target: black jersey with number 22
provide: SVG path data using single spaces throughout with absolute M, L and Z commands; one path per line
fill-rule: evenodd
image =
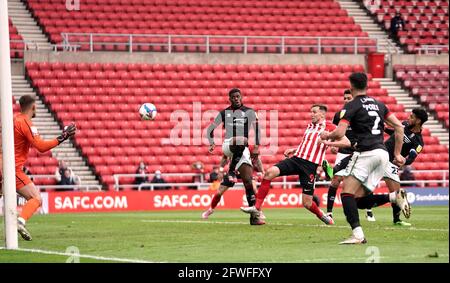
M 390 114 L 389 110 L 384 103 L 378 101 L 371 97 L 363 95 L 365 96 L 356 96 L 353 100 L 346 104 L 341 112 L 341 121 L 347 122 L 351 127 L 356 140 L 356 151 L 368 151 L 376 149 L 382 149 L 387 150 L 384 144 L 383 136 L 384 132 L 384 121 Z

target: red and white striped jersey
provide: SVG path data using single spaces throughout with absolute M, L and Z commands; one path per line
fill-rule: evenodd
M 316 124 L 310 123 L 308 126 L 303 136 L 303 138 L 294 155 L 298 157 L 309 161 L 316 164 L 321 165 L 322 161 L 324 158 L 327 147 L 323 144 L 318 143 L 320 139 L 320 134 L 325 130 L 330 132 L 334 130 L 336 126 L 325 121 Z

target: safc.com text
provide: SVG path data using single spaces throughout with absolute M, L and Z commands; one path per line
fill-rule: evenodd
M 191 207 L 193 208 L 208 207 L 211 203 L 213 195 L 204 195 L 196 194 L 191 196 L 187 195 L 156 195 L 153 199 L 155 208 L 163 208 L 184 207 Z M 224 206 L 224 200 L 223 197 L 217 206 Z
M 76 196 L 70 197 L 55 197 L 55 209 L 114 209 L 127 208 L 128 206 L 127 200 L 126 196 L 97 196 L 93 197 L 87 196 Z
M 265 203 L 266 205 L 271 206 L 297 206 L 302 204 L 302 193 L 283 193 L 276 195 L 278 194 L 271 194 L 269 193 L 266 198 Z

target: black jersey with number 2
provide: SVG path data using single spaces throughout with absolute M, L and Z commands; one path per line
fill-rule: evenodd
M 370 97 L 365 95 L 363 96 L 357 96 L 351 101 L 346 104 L 341 112 L 341 120 L 348 123 L 352 130 L 356 140 L 356 151 L 362 152 L 363 151 L 368 151 L 376 149 L 382 149 L 387 150 L 384 144 L 383 136 L 384 130 L 384 120 L 391 114 L 385 104 Z

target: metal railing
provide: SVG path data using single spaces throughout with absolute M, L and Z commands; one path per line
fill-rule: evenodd
M 417 52 L 420 54 L 433 54 L 437 55 L 440 54 L 446 49 L 447 53 L 449 49 L 449 46 L 447 45 L 422 45 L 418 48 L 416 48 Z
M 350 50 L 344 53 L 359 54 L 358 48 L 372 48 L 372 51 L 378 51 L 378 39 L 366 37 L 311 37 L 289 36 L 240 36 L 184 35 L 137 34 L 114 34 L 92 33 L 60 33 L 63 39 L 62 44 L 54 47 L 54 50 L 71 51 L 84 50 L 92 52 L 99 50 L 103 51 L 103 46 L 108 46 L 122 49 L 118 51 L 127 51 L 131 53 L 138 51 L 157 51 L 170 53 L 175 52 L 183 52 L 183 50 L 177 50 L 178 47 L 182 48 L 193 49 L 191 51 L 203 53 L 218 52 L 248 53 L 259 52 L 264 52 L 280 54 L 291 53 L 302 53 L 300 52 L 292 52 L 291 49 L 296 48 L 309 48 L 309 53 L 323 54 L 323 48 L 346 48 Z M 229 51 L 219 51 L 225 48 L 229 49 Z M 260 48 L 259 51 L 252 50 Z M 82 47 L 87 45 L 87 49 Z
M 73 191 L 85 191 L 89 192 L 90 191 L 102 191 L 102 186 L 100 185 L 85 185 L 81 184 L 79 185 L 37 185 L 36 187 L 43 190 L 48 189 L 62 190 L 69 189 Z
M 200 184 L 204 184 L 205 182 L 204 178 L 204 174 L 196 173 L 165 173 L 161 176 L 168 179 L 172 177 L 199 177 L 200 183 L 153 183 L 131 184 L 120 184 L 120 178 L 127 177 L 141 177 L 145 176 L 151 178 L 153 178 L 155 174 L 154 173 L 144 174 L 114 174 L 113 176 L 115 184 L 114 185 L 115 190 L 119 190 L 123 188 L 136 188 L 140 190 L 143 186 L 152 188 L 157 187 L 173 187 L 196 186 Z
M 37 188 L 42 190 L 49 189 L 61 190 L 64 189 L 80 190 L 90 191 L 92 190 L 97 191 L 101 191 L 103 186 L 99 185 L 94 185 L 82 184 L 82 180 L 79 176 L 75 175 L 74 177 L 77 181 L 76 180 L 77 185 L 59 185 L 55 184 L 49 185 L 36 185 Z M 32 180 L 41 179 L 51 179 L 56 180 L 54 175 L 31 175 L 29 176 Z

